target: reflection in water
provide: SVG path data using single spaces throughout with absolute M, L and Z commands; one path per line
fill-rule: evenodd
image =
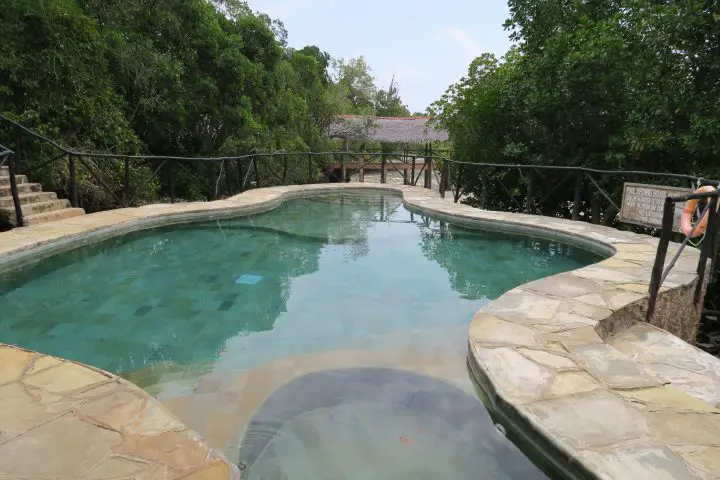
M 275 210 L 255 216 L 161 228 L 120 237 L 49 258 L 27 268 L 0 275 L 0 312 L 0 337 L 2 341 L 84 362 L 118 373 L 133 375 L 157 364 L 170 371 L 179 365 L 199 371 L 211 368 L 244 369 L 287 356 L 340 348 L 370 348 L 387 334 L 466 324 L 483 303 L 524 282 L 597 261 L 594 255 L 553 242 L 459 228 L 409 213 L 396 197 L 345 195 L 290 201 Z M 132 378 L 144 387 L 160 380 L 155 372 L 148 379 Z

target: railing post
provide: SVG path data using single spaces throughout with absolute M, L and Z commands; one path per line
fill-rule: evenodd
M 22 210 L 19 198 L 16 177 L 16 166 L 14 156 L 15 155 L 11 153 L 8 159 L 8 167 L 10 187 L 14 206 L 16 221 L 16 227 L 24 227 L 24 222 Z
M 174 170 L 174 166 L 175 160 L 170 160 L 168 167 L 168 179 L 170 199 L 171 203 L 175 203 L 175 193 Z
M 571 213 L 571 219 L 576 221 L 580 219 L 580 206 L 582 199 L 583 188 L 584 182 L 584 175 L 582 171 L 578 170 L 576 174 L 576 179 L 574 193 L 573 203 Z
M 340 153 L 340 183 L 346 183 L 346 176 L 347 178 L 345 160 L 345 155 L 344 153 Z
M 447 189 L 448 182 L 449 168 L 449 162 L 447 159 L 443 159 L 441 174 L 440 184 L 439 188 L 440 194 L 443 199 L 445 198 L 445 193 Z
M 455 184 L 454 203 L 458 203 L 461 191 L 461 178 L 464 165 L 460 165 L 458 168 L 458 171 Z
M 416 157 L 414 156 L 412 156 L 411 161 L 412 161 L 411 172 L 411 180 L 410 182 L 411 186 L 415 186 L 416 181 L 415 178 L 415 171 L 416 167 L 415 163 L 416 161 Z
M 380 183 L 385 185 L 386 181 L 386 158 L 384 153 L 381 153 L 381 179 Z
M 358 171 L 358 182 L 363 183 L 364 183 L 364 176 L 365 172 L 364 170 L 366 157 L 365 156 L 365 146 L 363 143 L 361 150 L 362 152 L 361 157 L 360 168 Z
M 254 170 L 256 185 L 257 189 L 258 188 L 260 187 L 260 183 L 258 163 L 258 157 L 253 155 L 252 160 Z
M 283 156 L 283 168 L 282 179 L 281 181 L 283 186 L 286 185 L 287 180 L 288 166 L 288 158 L 287 154 L 282 154 Z
M 705 240 L 701 248 L 700 258 L 697 269 L 698 281 L 695 291 L 695 305 L 699 304 L 701 300 L 702 291 L 707 263 L 708 259 L 714 250 L 714 245 L 718 230 L 718 221 L 719 213 L 717 208 L 718 204 L 718 196 L 713 196 L 710 200 L 707 229 L 705 236 Z
M 129 159 L 125 158 L 124 161 L 124 177 L 123 198 L 123 202 L 125 207 L 129 206 L 130 192 L 130 182 L 129 163 Z
M 427 190 L 432 188 L 432 180 L 433 166 L 432 157 L 426 157 L 425 162 L 425 179 L 424 186 Z
M 244 179 L 242 161 L 243 161 L 242 157 L 235 160 L 237 165 L 238 179 L 239 191 L 241 194 L 244 190 L 245 183 Z
M 654 313 L 663 273 L 665 262 L 670 241 L 672 236 L 675 206 L 670 197 L 666 197 L 664 205 L 662 221 L 662 229 L 655 260 L 652 271 L 649 292 L 649 300 L 646 321 L 651 322 Z
M 308 165 L 308 179 L 307 183 L 309 184 L 313 183 L 312 164 L 312 156 L 309 152 L 307 155 Z
M 76 167 L 74 155 L 68 155 L 69 181 L 69 194 L 72 207 L 77 208 L 79 207 L 79 203 L 77 187 L 76 174 Z

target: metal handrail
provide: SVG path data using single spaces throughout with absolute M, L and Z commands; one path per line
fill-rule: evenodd
M 1 149 L 0 154 L 0 168 L 7 162 L 8 166 L 9 180 L 11 192 L 16 218 L 16 225 L 21 228 L 24 224 L 24 221 L 17 186 L 14 157 L 14 152 L 8 148 L 0 144 Z
M 698 282 L 695 289 L 694 301 L 697 306 L 702 299 L 702 292 L 708 259 L 715 259 L 717 251 L 717 235 L 720 224 L 720 211 L 718 207 L 720 195 L 720 191 L 716 190 L 711 192 L 696 193 L 680 196 L 666 197 L 664 204 L 660 238 L 652 271 L 649 289 L 649 301 L 646 319 L 649 323 L 654 316 L 659 292 L 662 285 L 697 229 L 698 223 L 693 227 L 690 233 L 686 235 L 678 250 L 669 265 L 665 268 L 665 263 L 670 242 L 672 238 L 675 213 L 675 204 L 695 200 L 709 199 L 710 200 L 699 216 L 699 220 L 708 214 L 707 230 L 705 236 L 705 240 L 702 245 L 696 273 L 698 277 Z

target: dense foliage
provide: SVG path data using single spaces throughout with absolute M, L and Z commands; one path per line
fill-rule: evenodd
M 334 60 L 315 45 L 296 50 L 287 46 L 283 24 L 253 11 L 242 1 L 172 0 L 7 0 L 0 12 L 0 111 L 76 150 L 152 155 L 219 156 L 258 152 L 323 150 L 327 141 L 326 130 L 334 116 L 341 113 L 384 114 L 405 114 L 394 82 L 386 92 L 376 87 L 369 65 L 361 58 L 348 61 Z M 114 202 L 84 166 L 80 165 L 80 187 L 84 206 L 97 209 Z M 188 197 L 209 196 L 191 187 L 190 174 L 212 185 L 222 166 L 194 165 L 179 178 L 178 188 Z M 62 192 L 67 182 L 68 166 L 57 163 L 35 174 L 36 179 Z M 98 170 L 113 189 L 122 189 L 122 162 L 94 162 L 89 166 Z M 40 162 L 52 154 L 36 145 L 25 145 L 27 162 Z M 133 161 L 131 178 L 148 178 L 157 166 Z M 165 189 L 162 178 L 154 178 L 141 193 L 147 200 Z M 14 145 L 15 134 L 7 129 L 0 130 L 2 141 Z
M 451 132 L 455 158 L 466 161 L 505 163 L 579 165 L 611 170 L 622 169 L 695 174 L 720 179 L 720 3 L 710 0 L 509 0 L 511 16 L 506 24 L 516 45 L 502 60 L 486 54 L 473 61 L 467 74 L 430 108 L 434 116 Z M 534 197 L 549 193 L 549 200 L 538 208 L 549 214 L 567 215 L 574 188 L 573 180 L 550 194 L 565 177 L 561 174 L 544 173 L 539 179 L 516 171 L 467 168 L 462 180 L 471 202 L 511 209 L 524 208 L 532 211 L 536 206 L 524 203 L 528 189 L 534 189 Z M 594 221 L 613 221 L 612 208 L 603 202 L 605 213 L 600 213 L 601 194 L 594 192 L 583 197 L 586 205 L 594 204 L 590 215 Z M 616 179 L 599 180 L 602 187 L 613 194 L 623 182 Z M 490 178 L 504 180 L 517 203 Z M 655 181 L 647 177 L 634 180 Z

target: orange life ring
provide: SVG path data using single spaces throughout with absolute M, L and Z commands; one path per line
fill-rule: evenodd
M 706 229 L 708 220 L 708 216 L 707 211 L 698 221 L 695 228 L 692 223 L 692 218 L 695 212 L 699 200 L 695 199 L 691 199 L 686 202 L 684 208 L 681 218 L 680 223 L 681 230 L 684 235 L 688 236 L 692 233 L 692 238 L 698 237 L 704 233 Z M 714 187 L 706 185 L 697 189 L 694 193 L 708 193 L 714 191 Z M 693 228 L 695 229 L 693 233 Z

